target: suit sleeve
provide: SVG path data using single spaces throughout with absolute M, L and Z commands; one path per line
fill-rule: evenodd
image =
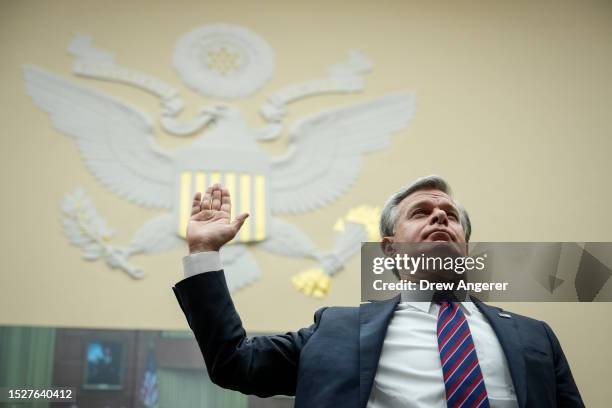
M 263 397 L 275 395 L 295 395 L 297 381 L 298 365 L 301 349 L 315 331 L 324 309 L 317 311 L 314 324 L 301 330 L 280 335 L 247 337 L 240 318 L 235 308 L 227 287 L 223 271 L 214 271 L 189 277 L 177 283 L 173 290 L 199 345 L 211 380 L 221 387 Z
M 556 401 L 558 407 L 585 407 L 571 372 L 569 364 L 563 352 L 560 344 L 552 329 L 543 321 L 544 326 L 552 347 L 555 371 L 556 383 Z

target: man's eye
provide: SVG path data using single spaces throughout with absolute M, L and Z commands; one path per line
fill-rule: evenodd
M 449 212 L 448 217 L 456 220 L 458 219 L 458 216 L 454 213 L 450 213 Z
M 412 214 L 413 217 L 423 215 L 425 214 L 425 211 L 422 209 L 419 209 L 415 210 Z

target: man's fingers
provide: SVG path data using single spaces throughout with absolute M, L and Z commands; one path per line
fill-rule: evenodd
M 221 211 L 223 211 L 227 213 L 230 218 L 231 218 L 231 204 L 229 191 L 225 188 L 224 187 L 221 191 Z
M 191 214 L 192 216 L 199 212 L 201 208 L 201 200 L 202 196 L 201 192 L 196 192 L 193 200 Z
M 212 210 L 216 210 L 217 211 L 221 209 L 221 189 L 219 185 L 215 183 L 212 193 Z
M 209 186 L 206 191 L 204 195 L 204 197 L 201 203 L 201 209 L 204 210 L 210 210 L 212 205 L 211 201 L 212 197 L 212 186 Z
M 201 211 L 224 211 L 230 214 L 231 206 L 229 191 L 227 189 L 223 189 L 219 183 L 215 183 L 207 188 L 202 198 L 201 192 L 196 192 L 192 205 L 191 215 L 193 216 Z
M 237 232 L 242 226 L 245 220 L 248 218 L 249 214 L 247 213 L 242 213 L 235 218 L 232 223 L 232 224 Z

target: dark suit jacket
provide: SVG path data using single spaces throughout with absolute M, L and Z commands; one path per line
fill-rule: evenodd
M 192 276 L 177 283 L 173 290 L 201 349 L 211 380 L 222 387 L 262 397 L 277 395 L 295 395 L 295 408 L 365 408 L 371 390 L 388 324 L 399 300 L 399 296 L 387 301 L 363 304 L 359 307 L 331 307 L 318 310 L 310 327 L 280 335 L 247 337 L 228 291 L 223 271 L 216 271 Z M 510 318 L 500 316 L 501 309 L 476 302 L 478 308 L 488 320 L 497 336 L 506 356 L 520 407 L 584 407 L 560 344 L 547 323 L 507 312 Z M 274 304 L 274 298 L 262 300 Z

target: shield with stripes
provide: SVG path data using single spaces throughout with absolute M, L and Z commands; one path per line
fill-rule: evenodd
M 191 214 L 191 207 L 194 194 L 198 191 L 204 192 L 207 187 L 215 183 L 219 183 L 229 190 L 232 204 L 232 218 L 239 213 L 246 212 L 250 214 L 243 225 L 239 233 L 231 242 L 257 242 L 265 239 L 268 231 L 269 210 L 268 201 L 268 189 L 269 159 L 263 152 L 257 150 L 234 147 L 205 147 L 193 147 L 189 149 L 178 153 L 178 162 L 175 201 L 175 213 L 177 221 L 177 234 L 185 239 L 187 224 Z

